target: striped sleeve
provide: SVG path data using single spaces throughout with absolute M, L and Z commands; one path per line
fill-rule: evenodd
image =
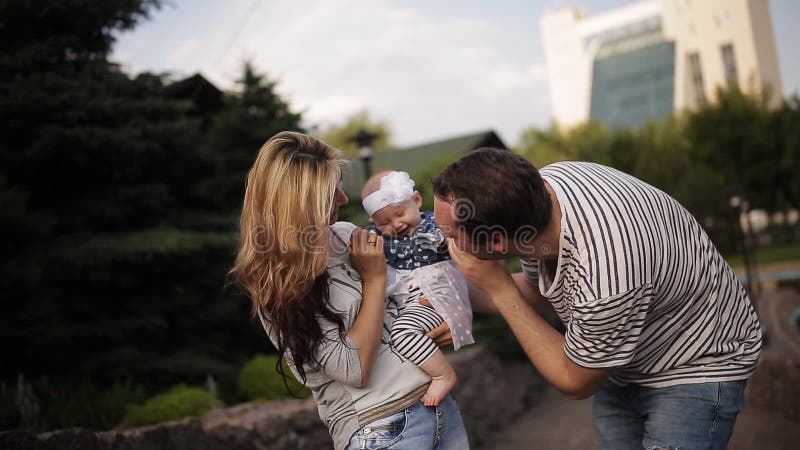
M 532 285 L 539 288 L 539 281 L 538 274 L 539 260 L 531 258 L 520 258 L 521 265 L 522 271 L 527 281 Z
M 612 379 L 620 383 L 635 383 L 651 387 L 664 387 L 678 384 L 748 378 L 755 368 L 761 344 L 761 333 L 758 318 L 745 290 L 696 219 L 674 199 L 662 191 L 616 169 L 586 162 L 562 162 L 541 169 L 542 178 L 552 187 L 562 212 L 559 260 L 556 269 L 540 270 L 538 282 L 548 287 L 542 291 L 567 327 L 564 350 L 569 359 L 585 368 L 615 368 Z
M 572 312 L 572 319 L 569 324 L 565 336 L 565 353 L 572 361 L 581 366 L 591 368 L 609 368 L 625 365 L 633 359 L 643 331 L 646 317 L 653 298 L 652 285 L 647 284 L 620 294 L 575 305 Z

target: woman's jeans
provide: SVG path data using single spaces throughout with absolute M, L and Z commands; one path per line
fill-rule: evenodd
M 700 449 L 725 449 L 730 438 L 737 415 L 743 408 L 746 380 L 717 382 L 680 385 L 663 388 L 649 388 L 635 385 L 617 386 L 609 381 L 594 394 L 594 421 L 600 449 L 605 450 L 630 450 L 671 449 L 689 450 Z
M 397 413 L 382 419 L 367 424 L 352 436 L 347 449 L 388 449 L 421 450 L 431 449 L 442 450 L 464 450 L 469 448 L 468 440 L 459 410 L 451 395 L 447 395 L 438 407 L 427 407 L 418 402 Z

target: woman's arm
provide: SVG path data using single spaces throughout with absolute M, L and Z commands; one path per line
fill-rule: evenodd
M 361 370 L 361 387 L 367 385 L 382 337 L 385 309 L 386 267 L 383 251 L 383 241 L 382 237 L 357 228 L 351 236 L 350 247 L 351 263 L 362 279 L 362 300 L 358 314 L 351 328 L 347 333 L 347 337 L 355 344 L 358 353 Z

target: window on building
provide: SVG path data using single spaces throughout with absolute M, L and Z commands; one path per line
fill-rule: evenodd
M 611 46 L 600 50 L 593 64 L 591 89 L 590 118 L 599 121 L 612 128 L 633 126 L 637 127 L 649 119 L 659 120 L 670 115 L 674 108 L 675 68 L 675 42 L 660 40 L 651 44 L 618 52 L 606 52 Z M 630 37 L 635 41 L 637 37 Z
M 725 80 L 730 85 L 738 84 L 737 70 L 733 46 L 730 42 L 721 46 L 721 50 L 723 65 Z
M 702 106 L 707 103 L 705 95 L 702 71 L 700 61 L 699 55 L 696 51 L 688 55 L 690 72 L 695 99 L 695 101 L 698 106 Z

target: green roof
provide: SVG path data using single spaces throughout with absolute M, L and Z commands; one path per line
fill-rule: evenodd
M 374 153 L 371 164 L 372 174 L 384 170 L 400 170 L 408 172 L 413 177 L 421 174 L 437 163 L 447 160 L 455 160 L 463 154 L 480 147 L 490 147 L 507 148 L 502 141 L 492 129 L 413 146 Z M 365 181 L 363 162 L 357 157 L 353 157 L 350 164 L 343 172 L 343 183 L 345 191 L 351 199 L 360 199 L 360 191 Z

